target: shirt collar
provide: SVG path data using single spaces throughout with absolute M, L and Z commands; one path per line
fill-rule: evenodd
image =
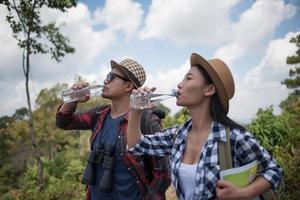
M 111 110 L 111 106 L 108 106 L 108 107 L 96 112 L 96 114 L 97 114 L 101 116 L 106 116 Z M 122 116 L 124 120 L 128 121 L 129 112 L 126 113 Z
M 213 141 L 221 141 L 226 142 L 226 130 L 224 125 L 216 121 L 213 121 L 211 128 L 211 132 L 213 139 Z
M 226 134 L 225 127 L 220 123 L 216 121 L 213 121 L 211 126 L 211 130 L 209 134 L 207 139 L 207 143 L 208 147 L 212 147 L 214 143 L 219 141 L 226 142 Z
M 216 121 L 213 121 L 211 125 L 211 129 L 207 139 L 208 143 L 212 143 L 218 141 L 226 142 L 226 130 L 224 125 Z M 191 127 L 192 126 L 192 122 L 191 119 L 189 119 L 183 124 L 179 131 L 179 133 L 186 135 L 188 131 Z

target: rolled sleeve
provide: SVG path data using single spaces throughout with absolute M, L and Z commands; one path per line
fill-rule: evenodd
M 133 147 L 129 149 L 130 152 L 136 155 L 148 155 L 163 156 L 170 155 L 172 149 L 173 143 L 173 138 L 172 136 L 175 130 L 174 128 L 169 128 L 171 129 L 167 129 L 162 132 L 158 132 L 153 135 L 142 135 L 140 139 L 137 144 Z
M 273 188 L 279 187 L 278 186 L 281 181 L 283 172 L 283 171 L 281 167 L 277 164 L 275 160 L 271 155 L 270 153 L 266 151 L 252 135 L 248 132 L 243 132 L 245 133 L 239 133 L 237 137 L 236 148 L 237 158 L 243 162 L 244 163 L 248 163 L 254 161 L 252 160 L 257 160 L 258 162 L 258 175 L 263 177 L 270 182 Z
M 93 124 L 93 120 L 95 117 L 95 115 L 97 108 L 94 108 L 89 110 L 85 112 L 79 113 L 74 113 L 75 110 L 69 111 L 63 111 L 65 112 L 60 111 L 61 106 L 59 106 L 59 107 L 56 114 L 56 126 L 59 128 L 67 130 L 89 130 L 91 129 Z

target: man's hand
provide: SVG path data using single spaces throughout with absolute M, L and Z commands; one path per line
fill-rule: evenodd
M 240 188 L 227 181 L 218 181 L 216 187 L 216 193 L 219 200 L 247 200 L 251 199 L 247 196 L 246 188 Z
M 85 82 L 81 82 L 77 83 L 74 83 L 71 88 L 71 89 L 75 90 L 79 90 L 81 89 L 89 86 L 89 83 Z M 78 102 L 86 102 L 90 99 L 90 95 L 88 93 L 86 96 L 81 98 L 75 101 Z

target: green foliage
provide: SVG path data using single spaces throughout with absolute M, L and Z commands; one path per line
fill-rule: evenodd
M 169 115 L 170 112 L 168 112 L 168 115 L 166 115 L 165 119 L 163 121 L 163 128 L 167 128 L 173 126 L 183 124 L 186 120 L 190 118 L 190 116 L 187 110 L 187 109 L 184 108 L 182 109 L 176 113 L 173 117 Z
M 300 61 L 300 34 L 299 34 L 289 40 L 291 41 L 290 42 L 295 44 L 297 48 L 297 49 L 295 53 L 297 54 L 287 57 L 287 64 L 291 65 L 295 65 L 294 68 L 290 69 L 289 74 L 289 78 L 286 79 L 281 82 L 283 84 L 289 89 L 292 89 L 293 91 L 286 100 L 285 100 L 281 103 L 281 107 L 282 109 L 290 111 L 297 107 L 299 108 L 300 101 L 299 96 L 300 98 L 300 89 L 299 91 L 300 85 L 300 69 L 299 65 Z M 297 112 L 300 113 L 298 108 Z
M 164 112 L 165 112 L 166 116 L 169 115 L 170 115 L 171 111 L 170 109 L 162 104 L 159 104 L 158 109 Z
M 266 110 L 261 109 L 257 112 L 257 116 L 251 123 L 248 127 L 251 132 L 253 133 L 263 146 L 271 152 L 277 161 L 282 167 L 284 171 L 284 187 L 280 188 L 279 193 L 280 199 L 289 200 L 297 199 L 300 195 L 298 186 L 300 181 L 300 173 L 299 175 L 300 167 L 300 127 L 297 121 L 297 117 L 294 113 L 284 112 L 280 115 L 274 115 L 272 106 L 265 109 Z
M 285 100 L 281 101 L 280 106 L 284 111 L 296 114 L 296 115 L 300 116 L 300 101 L 299 96 L 298 96 L 294 94 L 290 94 Z M 300 122 L 300 119 L 297 120 Z
M 83 163 L 77 158 L 73 157 L 71 161 L 64 159 L 63 161 L 62 158 L 66 158 L 65 155 L 60 155 L 51 162 L 48 160 L 44 160 L 45 166 L 45 177 L 46 183 L 42 191 L 38 191 L 36 188 L 36 167 L 35 165 L 28 167 L 24 177 L 24 183 L 26 183 L 22 189 L 20 193 L 20 199 L 28 200 L 26 199 L 35 200 L 41 199 L 46 200 L 51 200 L 60 199 L 64 200 L 71 199 L 83 199 L 85 195 L 84 188 L 86 187 L 80 183 L 79 175 L 78 171 L 83 169 Z M 80 173 L 80 179 L 82 174 L 82 170 Z
M 296 55 L 291 56 L 287 57 L 287 63 L 290 64 L 295 64 L 300 63 L 300 34 L 296 35 L 296 36 L 291 38 L 290 41 L 292 43 L 294 43 L 297 48 L 298 48 L 296 52 Z M 299 70 L 298 73 L 299 75 Z
M 26 0 L 17 1 L 11 0 L 4 0 L 0 2 L 0 4 L 6 5 L 6 7 L 9 12 L 6 19 L 12 29 L 14 38 L 18 41 L 18 46 L 23 49 L 25 49 L 28 55 L 33 54 L 39 53 L 44 54 L 50 53 L 56 61 L 60 61 L 63 56 L 67 53 L 72 53 L 76 50 L 68 44 L 69 42 L 68 38 L 64 36 L 59 32 L 59 28 L 52 22 L 45 24 L 42 23 L 40 15 L 40 10 L 45 7 L 56 9 L 64 12 L 67 9 L 77 5 L 77 0 L 64 0 L 60 1 L 50 0 L 46 1 L 42 0 L 34 0 L 36 1 Z
M 0 5 L 4 5 L 8 12 L 6 19 L 12 30 L 12 35 L 17 41 L 18 46 L 22 49 L 22 67 L 25 78 L 25 86 L 28 108 L 28 116 L 29 118 L 28 123 L 32 146 L 34 151 L 33 152 L 38 163 L 38 183 L 41 187 L 43 184 L 43 164 L 41 161 L 41 154 L 38 143 L 36 140 L 36 133 L 34 127 L 33 113 L 31 103 L 29 88 L 30 62 L 30 56 L 33 54 L 51 54 L 51 57 L 58 62 L 67 54 L 76 51 L 73 47 L 69 45 L 69 40 L 59 32 L 59 28 L 52 22 L 45 24 L 41 21 L 40 11 L 45 8 L 50 8 L 57 9 L 64 12 L 68 8 L 76 6 L 77 0 L 64 0 L 60 1 L 48 0 L 21 0 L 17 1 L 13 0 L 1 0 Z
M 190 118 L 190 114 L 189 114 L 187 109 L 185 108 L 182 109 L 174 115 L 174 123 L 177 124 L 181 124 L 183 123 Z
M 67 89 L 67 84 L 56 84 L 56 85 L 49 89 L 46 88 L 41 90 L 36 100 L 36 103 L 39 108 L 44 108 L 48 110 L 53 110 L 58 104 L 62 103 L 61 99 L 60 98 L 61 91 Z
M 8 143 L 9 137 L 10 139 L 9 135 L 6 130 L 9 125 L 13 122 L 13 118 L 12 117 L 4 116 L 0 118 L 0 159 L 0 168 L 5 164 L 9 155 L 8 148 L 9 144 Z
M 62 102 L 60 98 L 61 90 L 66 89 L 66 84 L 56 84 L 53 88 L 47 89 L 43 89 L 38 96 L 37 101 L 37 109 L 32 113 L 35 120 L 36 137 L 41 149 L 42 159 L 45 166 L 44 173 L 44 177 L 45 183 L 42 190 L 38 190 L 37 185 L 37 169 L 35 160 L 32 153 L 32 149 L 29 132 L 27 124 L 26 109 L 18 109 L 12 117 L 5 116 L 0 118 L 0 151 L 1 155 L 0 176 L 0 199 L 70 199 L 83 199 L 85 186 L 80 183 L 81 178 L 86 160 L 86 152 L 88 149 L 88 141 L 89 133 L 85 135 L 81 136 L 80 131 L 63 131 L 55 127 L 55 115 L 58 105 Z
M 276 149 L 276 145 L 280 144 L 282 141 L 284 136 L 287 135 L 287 130 L 284 124 L 281 118 L 280 120 L 277 116 L 273 115 L 273 109 L 274 108 L 270 107 L 265 110 L 261 109 L 258 110 L 256 119 L 254 119 L 251 123 L 248 128 L 258 139 L 265 148 L 272 152 L 275 147 Z
M 37 167 L 36 162 L 32 154 L 32 150 L 27 122 L 28 118 L 26 114 L 26 109 L 18 109 L 12 117 L 6 116 L 0 118 L 0 154 L 2 159 L 0 161 L 0 193 L 1 199 L 26 199 L 34 200 L 41 199 L 45 200 L 68 199 L 84 199 L 85 195 L 85 186 L 80 183 L 86 162 L 87 152 L 89 148 L 90 131 L 66 131 L 55 128 L 55 114 L 58 107 L 62 102 L 60 95 L 61 91 L 67 88 L 67 84 L 57 84 L 51 88 L 41 90 L 36 100 L 37 107 L 33 114 L 37 139 L 41 149 L 42 158 L 44 165 L 44 177 L 45 183 L 42 189 L 38 191 L 37 184 Z M 284 177 L 285 187 L 279 190 L 280 199 L 289 200 L 297 199 L 300 195 L 298 186 L 300 181 L 300 147 L 299 104 L 296 104 L 278 115 L 273 115 L 273 107 L 269 107 L 265 109 L 259 109 L 255 118 L 248 127 L 251 132 L 253 132 L 263 146 L 269 150 L 284 170 Z M 190 117 L 186 110 L 182 109 L 173 116 L 170 116 L 170 110 L 164 106 L 160 108 L 166 112 L 166 117 L 163 122 L 165 127 L 181 124 Z M 80 104 L 78 108 L 81 111 L 100 105 L 110 103 L 102 98 L 92 98 L 89 102 Z
M 13 188 L 17 188 L 18 186 L 18 181 L 16 181 L 17 176 L 18 178 L 18 173 L 16 169 L 12 164 L 8 163 L 7 163 L 1 167 L 0 168 L 0 194 L 2 194 L 6 193 Z
M 287 98 L 280 103 L 280 107 L 282 108 L 283 112 L 280 117 L 288 119 L 284 121 L 287 128 L 286 132 L 284 132 L 288 134 L 284 136 L 283 141 L 274 153 L 275 156 L 280 163 L 284 170 L 284 176 L 285 186 L 280 192 L 280 199 L 289 200 L 298 199 L 300 195 L 299 185 L 300 179 L 300 117 L 300 89 L 299 91 L 300 83 L 300 69 L 299 65 L 300 61 L 300 33 L 290 39 L 290 42 L 295 44 L 297 48 L 295 55 L 287 57 L 287 64 L 294 65 L 296 66 L 292 69 L 290 69 L 289 78 L 285 79 L 281 84 L 285 84 L 288 89 L 292 89 L 293 91 Z
M 28 119 L 28 109 L 24 107 L 23 108 L 17 109 L 13 115 L 12 118 L 13 116 L 14 120 L 23 120 Z
M 46 163 L 45 162 L 45 167 L 47 170 L 49 174 L 49 175 L 53 176 L 57 178 L 62 178 L 62 172 L 66 171 L 68 164 L 66 161 L 63 153 L 57 153 L 54 158 L 52 162 L 51 161 Z

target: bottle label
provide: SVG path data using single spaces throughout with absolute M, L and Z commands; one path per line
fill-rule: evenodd
M 134 94 L 131 94 L 130 99 L 130 103 L 132 108 L 135 109 L 143 109 L 150 108 L 151 105 L 150 94 L 141 95 L 136 93 L 132 93 Z
M 69 96 L 62 96 L 64 102 L 70 102 L 71 101 L 71 97 Z
M 92 96 L 101 95 L 103 87 L 102 85 L 91 85 L 77 90 L 69 89 L 62 92 L 62 98 L 64 102 L 65 103 L 74 102 L 85 97 L 88 95 Z
M 96 88 L 91 88 L 90 90 L 90 94 L 93 95 L 100 95 L 102 92 L 102 87 L 94 87 Z

